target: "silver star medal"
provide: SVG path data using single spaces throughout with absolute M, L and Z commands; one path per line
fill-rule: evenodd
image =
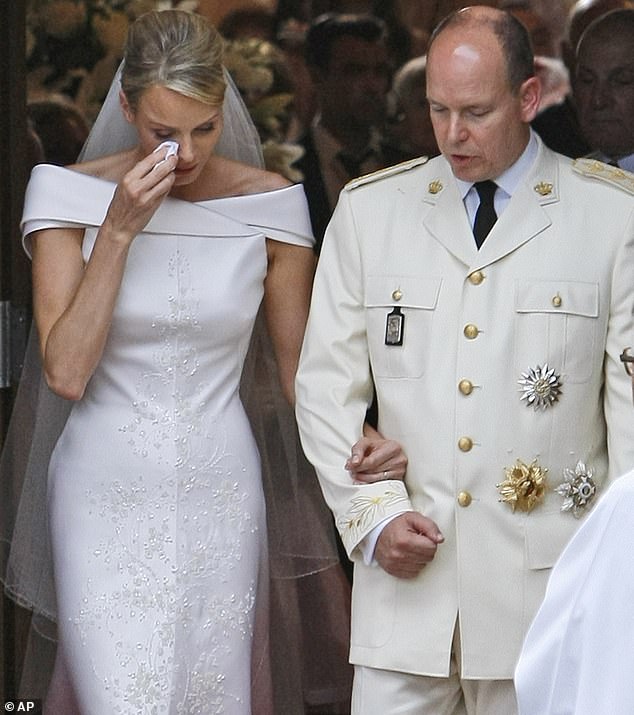
M 523 372 L 521 378 L 518 382 L 522 393 L 521 400 L 526 400 L 527 407 L 533 406 L 535 410 L 548 408 L 558 401 L 561 391 L 561 384 L 560 375 L 556 373 L 554 368 L 550 368 L 546 362 L 543 367 L 538 365 L 536 368 L 529 368 L 528 372 Z
M 596 495 L 596 487 L 593 477 L 593 470 L 587 467 L 583 462 L 579 461 L 576 465 L 574 469 L 568 468 L 564 468 L 564 481 L 554 489 L 558 494 L 564 498 L 561 508 L 561 512 L 566 512 L 571 511 L 575 518 L 579 518 Z

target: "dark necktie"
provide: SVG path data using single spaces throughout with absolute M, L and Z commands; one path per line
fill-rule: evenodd
M 498 218 L 494 206 L 494 196 L 498 186 L 493 181 L 487 180 L 480 182 L 476 182 L 474 185 L 480 199 L 480 203 L 476 213 L 473 231 L 477 247 L 480 248 Z

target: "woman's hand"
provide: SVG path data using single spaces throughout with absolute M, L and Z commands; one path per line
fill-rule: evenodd
M 120 239 L 129 244 L 143 230 L 173 186 L 175 178 L 174 172 L 178 159 L 175 155 L 167 156 L 168 148 L 162 147 L 137 163 L 123 178 L 117 187 L 106 215 L 102 229 L 104 234 L 115 240 Z
M 403 480 L 407 469 L 408 459 L 401 445 L 394 440 L 386 439 L 378 432 L 366 424 L 364 428 L 364 436 L 351 447 L 351 454 L 346 463 L 345 467 L 350 473 L 355 483 L 372 483 L 383 480 Z

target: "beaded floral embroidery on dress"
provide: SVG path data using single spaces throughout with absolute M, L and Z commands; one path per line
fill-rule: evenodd
M 208 715 L 231 712 L 240 705 L 245 693 L 227 691 L 225 670 L 237 640 L 250 645 L 257 583 L 253 579 L 241 593 L 232 590 L 233 574 L 245 550 L 243 539 L 259 530 L 250 512 L 242 476 L 244 468 L 239 458 L 228 450 L 225 426 L 199 398 L 197 342 L 188 338 L 201 330 L 197 320 L 198 302 L 190 281 L 189 261 L 176 251 L 170 263 L 169 277 L 175 288 L 167 313 L 156 317 L 151 326 L 158 335 L 160 348 L 153 356 L 154 369 L 143 372 L 137 382 L 138 397 L 131 406 L 131 419 L 120 428 L 137 469 L 126 481 L 118 475 L 90 494 L 94 517 L 109 522 L 108 534 L 94 551 L 92 568 L 117 575 L 109 582 L 88 580 L 78 617 L 73 621 L 85 646 L 87 633 L 95 629 L 108 631 L 112 638 L 115 657 L 128 676 L 123 683 L 116 675 L 98 672 L 98 658 L 92 669 L 116 702 L 115 713 L 180 713 Z

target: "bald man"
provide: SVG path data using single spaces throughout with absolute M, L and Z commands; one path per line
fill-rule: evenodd
M 529 128 L 541 98 L 526 30 L 509 14 L 487 7 L 472 7 L 449 16 L 434 32 L 427 57 L 427 96 L 441 157 L 414 160 L 350 182 L 343 190 L 325 237 L 297 380 L 297 414 L 305 450 L 315 467 L 345 545 L 355 564 L 350 658 L 355 667 L 352 711 L 357 715 L 511 715 L 517 711 L 512 676 L 526 630 L 543 596 L 550 570 L 562 549 L 612 479 L 634 465 L 631 387 L 618 359 L 633 332 L 634 238 L 634 187 L 619 170 L 589 161 L 573 162 L 547 149 Z M 358 438 L 375 384 L 381 432 L 400 441 L 410 459 L 405 481 L 351 479 L 345 468 L 348 446 Z

